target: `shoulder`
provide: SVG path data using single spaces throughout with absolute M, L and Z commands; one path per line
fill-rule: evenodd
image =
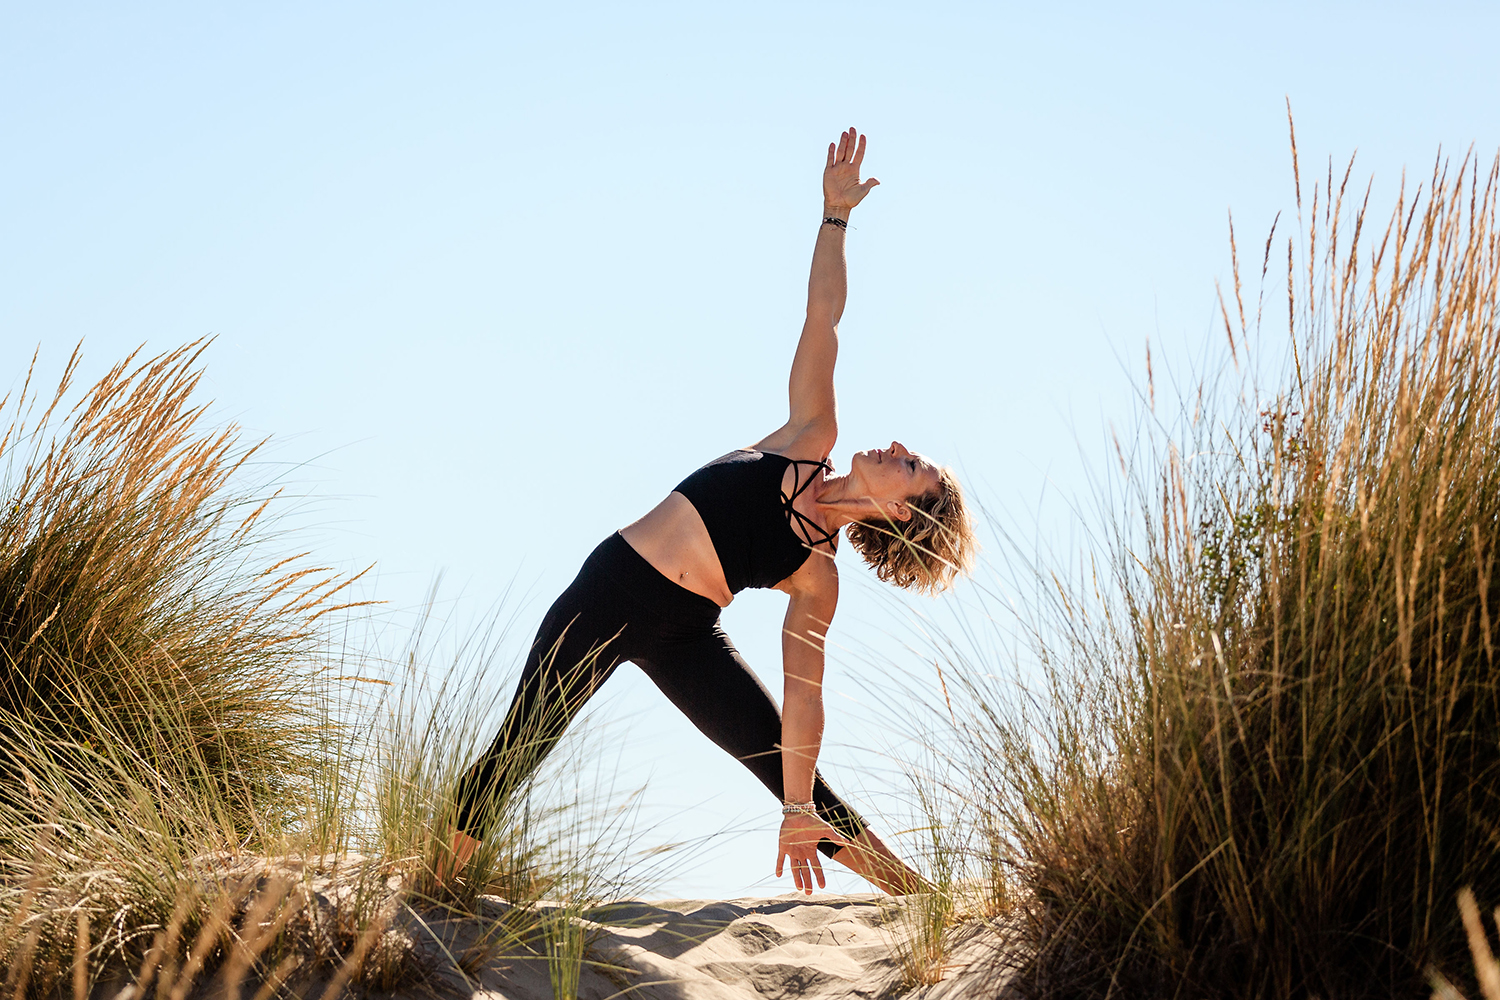
M 826 612 L 825 617 L 830 617 L 838 598 L 839 584 L 837 563 L 833 557 L 824 551 L 815 549 L 797 571 L 775 588 L 788 594 L 794 601 L 803 602 L 823 607 Z
M 789 423 L 751 446 L 757 450 L 778 454 L 795 459 L 822 460 L 832 451 L 837 439 L 837 422 L 833 415 L 796 425 Z

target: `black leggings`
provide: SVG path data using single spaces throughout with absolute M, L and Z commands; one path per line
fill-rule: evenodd
M 512 703 L 493 746 L 475 762 L 459 784 L 455 819 L 459 829 L 481 837 L 498 809 L 537 767 L 587 700 L 623 660 L 634 661 L 699 730 L 742 763 L 778 798 L 784 797 L 781 753 L 781 715 L 772 697 L 741 656 L 719 624 L 719 605 L 682 587 L 657 571 L 616 532 L 595 548 L 572 583 L 548 610 L 531 648 Z M 847 838 L 857 836 L 866 826 L 816 772 L 813 797 L 821 817 Z M 832 857 L 840 847 L 825 839 L 818 847 Z

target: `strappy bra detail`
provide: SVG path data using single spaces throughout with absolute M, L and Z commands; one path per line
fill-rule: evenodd
M 830 470 L 825 461 L 800 460 L 744 448 L 730 453 L 698 469 L 679 484 L 675 490 L 691 502 L 703 520 L 732 594 L 748 587 L 772 588 L 787 578 L 803 565 L 814 547 L 822 545 L 836 546 L 837 533 L 824 530 L 811 518 L 796 509 L 793 503 L 817 481 L 816 469 Z M 781 486 L 788 466 L 794 469 L 793 489 L 789 496 Z M 812 466 L 814 471 L 803 479 L 802 466 Z
M 793 493 L 788 497 L 783 490 L 780 495 L 789 526 L 800 527 L 803 538 L 810 547 L 815 548 L 820 545 L 827 544 L 836 551 L 838 535 L 837 530 L 829 532 L 794 507 L 794 503 L 816 480 L 816 472 L 811 473 L 805 482 L 801 480 L 801 466 L 810 465 L 831 474 L 832 468 L 825 459 L 817 461 L 788 459 L 794 474 Z

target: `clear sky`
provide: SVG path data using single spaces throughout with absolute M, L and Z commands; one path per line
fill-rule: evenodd
M 1425 178 L 1439 148 L 1491 157 L 1500 141 L 1499 8 L 1477 4 L 1198 4 L 517 4 L 3 5 L 0 24 L 0 387 L 16 386 L 36 345 L 53 375 L 80 338 L 92 376 L 142 342 L 156 352 L 211 333 L 206 389 L 216 418 L 268 435 L 305 503 L 295 510 L 323 556 L 349 568 L 379 561 L 376 595 L 408 614 L 440 571 L 455 628 L 505 599 L 527 634 L 600 537 L 643 513 L 695 466 L 779 426 L 820 204 L 819 174 L 827 142 L 851 124 L 871 136 L 865 169 L 883 182 L 856 213 L 848 240 L 851 277 L 839 370 L 842 437 L 833 460 L 894 439 L 952 464 L 1001 523 L 1067 548 L 1068 505 L 1102 455 L 1109 423 L 1131 423 L 1147 339 L 1161 374 L 1217 352 L 1215 281 L 1228 278 L 1227 211 L 1243 247 L 1260 244 L 1276 212 L 1294 210 L 1284 104 L 1291 97 L 1306 176 L 1358 154 L 1355 177 L 1376 177 L 1374 204 L 1387 205 L 1404 167 Z M 785 891 L 769 878 L 776 805 L 747 775 L 694 732 L 634 670 L 625 667 L 601 697 L 601 710 L 634 733 L 620 753 L 623 782 L 649 782 L 642 806 L 659 839 L 698 839 L 728 826 L 655 889 L 663 894 Z M 872 818 L 900 813 L 870 748 L 885 745 L 866 656 L 845 650 L 879 639 L 889 608 L 845 546 L 843 602 L 831 641 L 827 772 Z M 779 689 L 780 594 L 745 592 L 724 615 L 728 630 L 774 691 Z

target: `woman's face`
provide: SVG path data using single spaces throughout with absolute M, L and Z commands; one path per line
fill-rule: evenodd
M 904 447 L 900 442 L 893 441 L 887 448 L 875 449 L 854 453 L 851 464 L 851 473 L 863 487 L 863 494 L 872 498 L 883 505 L 893 502 L 901 505 L 900 513 L 892 514 L 902 521 L 901 513 L 908 513 L 903 502 L 911 497 L 930 493 L 938 487 L 940 476 L 939 468 L 929 459 Z

